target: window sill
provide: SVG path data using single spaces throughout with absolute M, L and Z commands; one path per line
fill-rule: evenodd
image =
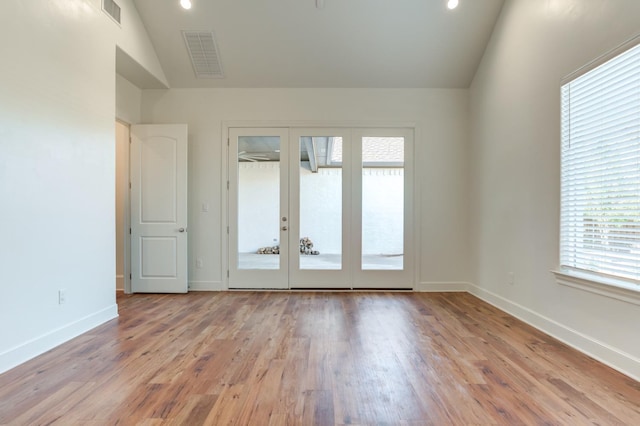
M 593 293 L 607 297 L 638 305 L 640 305 L 640 287 L 626 282 L 606 278 L 594 275 L 572 271 L 553 270 L 556 280 L 559 284 Z

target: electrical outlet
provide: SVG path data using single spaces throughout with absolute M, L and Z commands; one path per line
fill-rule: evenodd
M 67 300 L 67 291 L 64 289 L 60 289 L 58 292 L 58 301 L 60 305 L 65 304 Z
M 509 272 L 508 275 L 508 284 L 511 285 L 515 285 L 515 276 L 514 272 Z
M 202 258 L 197 258 L 196 261 L 196 268 L 203 268 L 203 262 Z

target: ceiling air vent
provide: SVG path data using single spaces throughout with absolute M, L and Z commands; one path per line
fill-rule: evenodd
M 113 0 L 102 0 L 102 10 L 106 13 L 112 18 L 119 24 L 121 24 L 121 9 L 119 5 Z
M 193 67 L 195 74 L 197 78 L 223 78 L 224 76 L 221 63 L 219 58 L 218 51 L 212 32 L 190 31 L 183 31 L 183 34 Z

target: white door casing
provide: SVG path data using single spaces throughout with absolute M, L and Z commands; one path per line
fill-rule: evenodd
M 130 167 L 131 189 L 131 280 L 132 292 L 155 293 L 184 293 L 188 292 L 187 267 L 187 126 L 183 124 L 173 125 L 131 125 Z

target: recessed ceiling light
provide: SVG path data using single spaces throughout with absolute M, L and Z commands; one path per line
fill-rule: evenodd
M 180 0 L 180 4 L 183 8 L 187 10 L 191 9 L 192 5 L 191 0 Z
M 447 4 L 447 7 L 452 10 L 456 8 L 458 6 L 459 2 L 458 0 L 449 0 Z

